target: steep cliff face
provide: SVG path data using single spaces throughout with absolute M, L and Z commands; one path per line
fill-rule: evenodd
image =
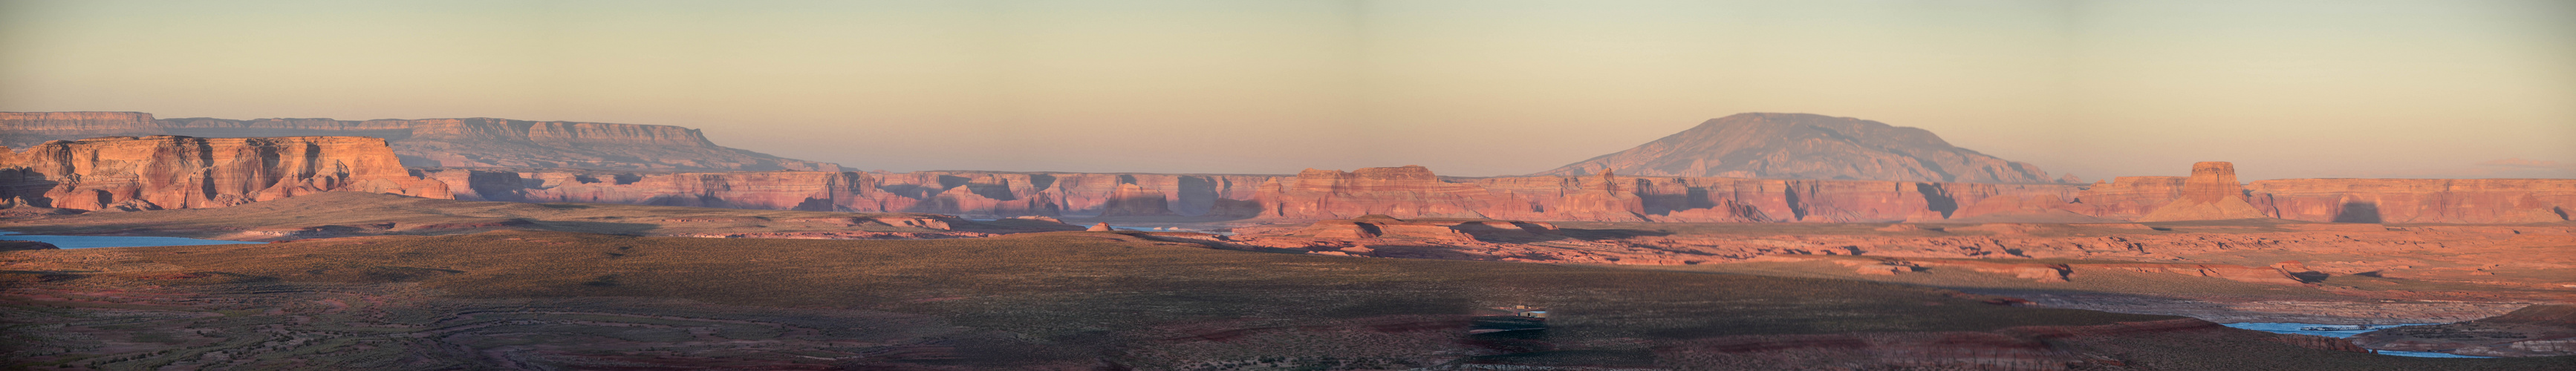
M 2084 214 L 2124 220 L 2133 220 L 2146 215 L 2157 208 L 2180 198 L 2187 177 L 2167 176 L 2131 176 L 2127 177 L 2117 177 L 2110 181 L 2095 183 L 2076 196 L 2071 202 L 2079 204 L 2069 206 L 2070 210 Z
M 805 172 L 647 173 L 557 169 L 526 171 L 482 169 L 423 169 L 426 176 L 457 186 L 457 198 L 471 200 L 614 203 L 764 209 L 869 212 L 917 212 L 984 217 L 1142 215 L 1209 215 L 1250 216 L 1254 207 L 1219 207 L 1226 203 L 1248 203 L 1254 192 L 1249 186 L 1268 176 L 1137 174 L 924 172 L 893 174 L 854 172 Z
M 86 210 L 135 210 L 221 207 L 329 191 L 353 191 L 387 193 L 434 198 L 452 198 L 445 183 L 418 177 L 403 168 L 381 138 L 353 137 L 203 138 L 178 136 L 114 137 L 44 143 L 15 153 L 0 146 L 0 207 L 26 206 Z
M 673 126 L 480 118 L 354 121 L 306 118 L 282 118 L 243 120 L 203 118 L 156 119 L 146 112 L 35 112 L 0 114 L 0 145 L 25 146 L 49 140 L 66 140 L 105 136 L 170 134 L 209 137 L 328 136 L 367 136 L 387 139 L 407 166 L 562 168 L 683 171 L 766 171 L 777 170 L 840 171 L 836 164 L 796 160 L 715 145 L 695 129 Z
M 1468 218 L 1480 217 L 1478 210 L 1489 210 L 1498 204 L 1513 201 L 1511 195 L 1497 195 L 1470 184 L 1444 182 L 1423 166 L 1403 166 L 1346 171 L 1307 169 L 1292 178 L 1274 179 L 1272 184 L 1265 184 L 1256 199 L 1263 207 L 1262 217 L 1307 219 L 1316 218 L 1337 219 L 1379 214 L 1402 218 L 1433 217 Z
M 2161 221 L 2248 219 L 2270 217 L 2247 202 L 2244 188 L 2236 179 L 2232 162 L 2199 162 L 2194 165 L 2191 176 L 2185 180 L 2180 193 L 2176 199 L 2135 220 L 2148 222 Z
M 65 140 L 113 136 L 146 136 L 167 134 L 154 119 L 151 114 L 138 112 L 0 112 L 0 146 L 19 148 L 24 148 L 52 140 Z
M 2285 179 L 2258 181 L 2248 184 L 2254 206 L 2272 217 L 2308 221 L 2363 223 L 2527 223 L 2568 221 L 2576 211 L 2576 180 L 2562 179 Z
M 2248 187 L 2233 187 L 2232 174 L 2210 167 L 2196 184 L 2188 177 L 2123 177 L 2097 184 L 2016 184 L 1625 176 L 1618 175 L 1446 178 L 1418 166 L 1307 171 L 1294 176 L 1236 175 L 1037 173 L 943 171 L 906 173 L 812 172 L 651 173 L 572 170 L 508 171 L 481 169 L 427 169 L 427 175 L 455 186 L 458 198 L 542 202 L 587 202 L 866 212 L 921 212 L 981 217 L 1182 215 L 1298 220 L 1345 219 L 1374 214 L 1403 218 L 1478 218 L 1551 221 L 2044 223 L 2095 223 L 2137 220 L 2180 203 L 2179 220 L 2274 217 L 2315 222 L 2360 222 L 2371 216 L 2390 223 L 2512 223 L 2564 221 L 2569 205 L 2576 205 L 2576 180 L 2360 180 L 2326 179 L 2263 181 Z M 2222 202 L 2233 202 L 2214 217 L 2183 213 Z
M 2030 164 L 2008 161 L 1950 145 L 1929 131 L 1908 127 L 1897 127 L 1873 121 L 1808 114 L 1746 113 L 1709 120 L 1698 126 L 1622 152 L 1604 155 L 1537 174 L 1567 176 L 1610 173 L 1665 177 L 1723 177 L 1791 179 L 1833 179 L 1994 183 L 2043 183 L 2052 181 L 2045 172 Z

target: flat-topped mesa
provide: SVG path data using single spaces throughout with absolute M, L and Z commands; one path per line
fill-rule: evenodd
M 564 168 L 679 171 L 842 170 L 837 164 L 787 159 L 751 151 L 717 146 L 698 130 L 679 126 L 480 118 L 394 119 L 354 121 L 319 118 L 273 118 L 246 120 L 203 118 L 154 119 L 151 114 L 135 112 L 28 112 L 0 114 L 0 146 L 27 146 L 49 140 L 66 140 L 106 136 L 183 135 L 202 137 L 363 136 L 385 138 L 407 166 L 432 167 Z
M 1173 215 L 1166 197 L 1162 191 L 1144 188 L 1136 184 L 1121 184 L 1106 203 L 1102 207 L 1101 216 L 1150 216 Z
M 331 191 L 376 192 L 445 199 L 454 197 L 444 183 L 415 176 L 401 166 L 382 138 L 354 137 L 201 138 L 181 136 L 153 136 L 145 137 L 113 137 L 43 143 L 24 151 L 10 152 L 0 146 L 0 207 L 26 206 L 84 210 L 131 210 L 211 208 Z
M 1400 218 L 1473 218 L 1552 221 L 1759 222 L 2086 223 L 2132 221 L 2183 199 L 2190 176 L 2131 176 L 2094 184 L 2015 184 L 1633 176 L 1625 173 L 1564 176 L 1441 178 L 1426 168 L 1407 166 L 1340 171 L 1311 169 L 1294 176 L 1262 175 L 933 171 L 902 173 L 824 172 L 745 172 L 671 173 L 585 170 L 423 169 L 419 171 L 451 184 L 460 199 L 542 202 L 582 202 L 866 212 L 921 212 L 978 217 L 1140 215 L 1251 217 L 1274 221 L 1347 219 L 1375 213 Z M 2466 223 L 2563 222 L 2576 203 L 2576 179 L 2298 179 L 2257 181 L 2243 186 L 2242 196 L 2226 198 L 2228 182 L 2213 168 L 2202 180 L 2202 196 L 2249 203 L 2265 216 L 2313 222 Z
M 2269 215 L 2256 208 L 2247 201 L 2242 184 L 2237 182 L 2232 162 L 2199 162 L 2194 165 L 2192 174 L 2185 182 L 2178 198 L 2137 219 L 2142 222 L 2269 218 Z
M 1260 216 L 1271 218 L 1312 219 L 1348 218 L 1371 214 L 1380 214 L 1398 217 L 1482 217 L 1474 211 L 1494 204 L 1498 196 L 1474 185 L 1444 182 L 1424 167 L 1409 165 L 1400 167 L 1366 168 L 1348 172 L 1327 170 L 1307 169 L 1293 178 L 1273 184 L 1265 184 L 1255 198 L 1262 208 Z
M 1743 113 L 1705 121 L 1700 125 L 1630 149 L 1589 159 L 1533 175 L 1588 175 L 1612 171 L 1639 176 L 1670 177 L 1721 177 L 1787 179 L 1835 179 L 1986 183 L 2046 183 L 2054 180 L 2033 164 L 2009 161 L 1951 145 L 1927 130 L 1852 118 L 1792 113 Z
M 0 112 L 0 146 L 24 148 L 48 141 L 113 136 L 143 136 L 168 134 L 156 122 L 152 114 L 137 112 Z
M 2277 179 L 2251 182 L 2246 186 L 2256 207 L 2279 218 L 2309 221 L 2351 223 L 2551 223 L 2568 221 L 2576 212 L 2576 179 Z

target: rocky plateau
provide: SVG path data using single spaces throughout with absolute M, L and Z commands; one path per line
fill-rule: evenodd
M 179 136 L 97 138 L 74 141 L 48 141 L 16 152 L 0 146 L 0 206 L 43 215 L 42 209 L 98 210 L 134 210 L 212 208 L 332 191 L 376 192 L 434 198 L 453 198 L 445 183 L 419 177 L 399 165 L 382 138 L 352 137 L 200 138 Z
M 1859 119 L 1795 113 L 1745 113 L 1709 120 L 1695 127 L 1630 149 L 1571 164 L 1533 175 L 1577 176 L 1610 173 L 1663 177 L 1704 177 L 1873 180 L 1987 183 L 2042 183 L 2055 181 L 2035 165 L 2005 160 L 1951 145 L 1930 131 Z
M 308 118 L 276 118 L 245 120 L 202 118 L 159 119 L 146 112 L 0 112 L 0 146 L 23 147 L 54 140 L 74 140 L 94 137 L 176 135 L 207 137 L 362 136 L 386 139 L 404 166 L 571 168 L 675 171 L 772 171 L 777 170 L 842 171 L 836 164 L 782 158 L 766 154 L 716 145 L 696 129 L 675 126 L 479 118 L 344 120 Z

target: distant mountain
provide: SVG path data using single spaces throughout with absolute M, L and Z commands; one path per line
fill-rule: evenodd
M 837 164 L 782 158 L 756 152 L 714 145 L 697 130 L 677 126 L 474 118 L 350 121 L 327 119 L 280 118 L 245 120 L 202 118 L 156 119 L 152 114 L 137 112 L 0 112 L 0 147 L 25 148 L 51 140 L 72 140 L 108 136 L 180 135 L 202 137 L 357 136 L 386 138 L 405 167 L 495 167 L 691 171 L 842 170 Z
M 1988 183 L 2041 183 L 2053 181 L 2035 165 L 2009 161 L 1951 145 L 1929 131 L 1859 119 L 1795 113 L 1745 113 L 1709 120 L 1696 127 L 1620 152 L 1604 155 L 1533 175 L 1577 176 L 1613 172 L 1619 175 L 1799 179 L 1846 179 Z

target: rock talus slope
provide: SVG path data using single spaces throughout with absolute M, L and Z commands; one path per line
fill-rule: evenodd
M 719 146 L 706 139 L 699 130 L 676 126 L 478 118 L 346 120 L 302 118 L 279 118 L 244 120 L 201 118 L 155 119 L 151 114 L 136 112 L 0 112 L 0 134 L 0 146 L 27 146 L 49 140 L 67 140 L 107 136 L 183 135 L 205 137 L 329 136 L 363 136 L 385 138 L 407 166 L 567 168 L 684 171 L 772 171 L 777 170 L 842 171 L 836 164 L 782 158 L 751 151 Z
M 453 198 L 445 183 L 418 177 L 403 168 L 381 138 L 355 137 L 202 138 L 180 136 L 154 136 L 146 137 L 114 137 L 44 143 L 22 151 L 9 151 L 0 146 L 0 207 L 23 206 L 86 210 L 135 210 L 221 207 L 329 191 L 377 192 L 433 198 Z
M 2005 160 L 1951 145 L 1934 134 L 1919 128 L 1893 126 L 1873 121 L 1808 114 L 1776 113 L 1744 113 L 1706 121 L 1701 125 L 1627 150 L 1593 158 L 1533 175 L 1579 176 L 1611 172 L 1642 176 L 1807 179 L 1836 179 L 1996 183 L 2045 183 L 2054 180 L 2036 166 Z

